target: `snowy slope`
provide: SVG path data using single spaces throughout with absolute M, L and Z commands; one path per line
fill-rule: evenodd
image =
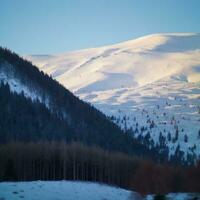
M 32 88 L 30 87 L 22 81 L 17 77 L 13 66 L 7 62 L 3 62 L 5 63 L 0 63 L 0 83 L 8 84 L 10 88 L 11 91 L 19 94 L 23 92 L 25 97 L 30 98 L 34 101 L 34 100 L 38 100 L 41 102 L 42 102 L 42 98 L 40 93 L 36 89 L 32 87 Z M 45 104 L 48 108 L 49 107 L 47 102 L 45 102 Z
M 33 200 L 91 200 L 128 200 L 132 194 L 130 191 L 126 190 L 105 185 L 101 185 L 96 183 L 84 182 L 62 181 L 36 181 L 32 182 L 8 182 L 10 183 L 4 182 L 0 183 L 0 200 L 16 200 L 20 199 Z
M 131 128 L 135 137 L 149 134 L 153 138 L 154 144 L 159 143 L 159 135 L 164 136 L 171 153 L 174 153 L 178 145 L 185 152 L 200 154 L 200 34 L 194 33 L 174 33 L 172 34 L 156 34 L 125 42 L 114 45 L 71 52 L 57 55 L 31 56 L 26 57 L 39 67 L 40 69 L 49 74 L 58 81 L 77 95 L 82 99 L 89 102 L 109 116 L 116 116 L 112 119 L 123 128 L 127 129 Z M 176 138 L 176 132 L 178 132 L 178 138 Z

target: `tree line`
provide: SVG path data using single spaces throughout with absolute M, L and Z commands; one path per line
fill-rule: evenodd
M 200 178 L 200 163 L 195 166 L 185 167 L 176 166 L 165 164 L 157 164 L 149 160 L 144 160 L 140 158 L 126 155 L 127 154 L 106 151 L 98 147 L 89 147 L 77 142 L 73 142 L 69 144 L 62 142 L 42 142 L 30 143 L 14 142 L 0 145 L 0 181 L 21 181 L 44 180 L 72 180 L 93 181 L 105 183 L 137 191 L 144 194 L 151 193 L 184 192 L 200 192 L 200 186 L 199 182 Z

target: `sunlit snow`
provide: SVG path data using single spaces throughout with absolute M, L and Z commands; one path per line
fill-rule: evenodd
M 145 135 L 149 131 L 155 143 L 158 141 L 160 131 L 165 137 L 170 132 L 172 138 L 174 138 L 177 127 L 179 131 L 179 137 L 177 141 L 166 141 L 172 154 L 179 143 L 182 151 L 200 154 L 200 50 L 200 34 L 194 33 L 172 33 L 170 34 L 156 34 L 125 42 L 114 45 L 77 51 L 55 55 L 43 56 L 26 56 L 42 70 L 50 75 L 82 99 L 89 102 L 109 116 L 113 115 L 117 118 L 115 122 L 125 129 L 132 127 L 135 130 L 137 122 L 139 131 L 143 126 L 149 128 L 141 134 Z M 150 130 L 148 121 L 155 121 L 155 127 Z M 184 142 L 185 135 L 188 135 L 188 142 Z M 126 116 L 126 122 L 122 119 Z

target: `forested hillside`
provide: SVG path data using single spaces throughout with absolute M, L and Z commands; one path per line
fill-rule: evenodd
M 75 134 L 73 130 L 69 128 L 69 127 L 65 121 L 52 114 L 43 104 L 38 101 L 33 101 L 30 99 L 25 98 L 24 93 L 20 94 L 12 93 L 9 88 L 8 84 L 4 85 L 3 82 L 0 86 L 0 106 L 1 110 L 0 115 L 0 143 L 7 143 L 11 141 L 21 141 L 26 142 L 44 140 L 60 140 L 62 139 L 68 141 L 71 136 L 72 139 L 72 135 L 75 139 Z
M 108 120 L 106 116 L 88 104 L 80 100 L 67 90 L 61 85 L 50 77 L 41 72 L 29 62 L 21 58 L 16 54 L 6 49 L 0 48 L 0 67 L 1 81 L 0 94 L 1 118 L 0 122 L 1 136 L 0 142 L 2 143 L 12 141 L 23 141 L 56 140 L 65 140 L 66 142 L 75 141 L 80 141 L 88 145 L 97 145 L 107 150 L 114 151 L 124 152 L 129 154 L 133 154 L 138 156 L 149 157 L 156 159 L 156 150 L 150 150 L 127 134 L 121 131 L 115 124 Z M 11 84 L 11 80 L 17 80 L 14 86 Z M 26 86 L 26 90 L 22 89 Z M 32 98 L 35 94 L 36 97 Z

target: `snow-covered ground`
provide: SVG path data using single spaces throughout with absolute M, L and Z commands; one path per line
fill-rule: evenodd
M 32 56 L 25 57 L 30 60 L 42 70 L 50 75 L 82 99 L 91 103 L 97 108 L 109 116 L 115 116 L 114 121 L 123 128 L 132 128 L 135 133 L 135 137 L 150 134 L 155 144 L 159 141 L 159 133 L 166 138 L 165 142 L 168 146 L 172 155 L 175 151 L 176 147 L 180 144 L 180 149 L 186 152 L 200 154 L 200 34 L 194 33 L 175 33 L 171 34 L 156 34 L 129 41 L 114 45 L 71 52 L 58 55 Z M 150 128 L 150 126 L 154 121 L 154 126 Z M 178 132 L 178 139 L 175 133 Z
M 131 195 L 130 191 L 105 185 L 95 183 L 85 182 L 61 181 L 36 181 L 32 182 L 4 182 L 0 183 L 0 200 L 17 200 L 21 199 L 28 200 L 128 200 Z
M 148 195 L 143 197 L 137 193 L 119 188 L 101 184 L 89 182 L 69 181 L 34 181 L 32 182 L 0 182 L 0 200 L 43 200 L 143 200 L 141 199 L 148 200 L 153 200 L 155 195 Z M 166 195 L 166 200 L 200 200 L 200 193 L 170 193 Z

